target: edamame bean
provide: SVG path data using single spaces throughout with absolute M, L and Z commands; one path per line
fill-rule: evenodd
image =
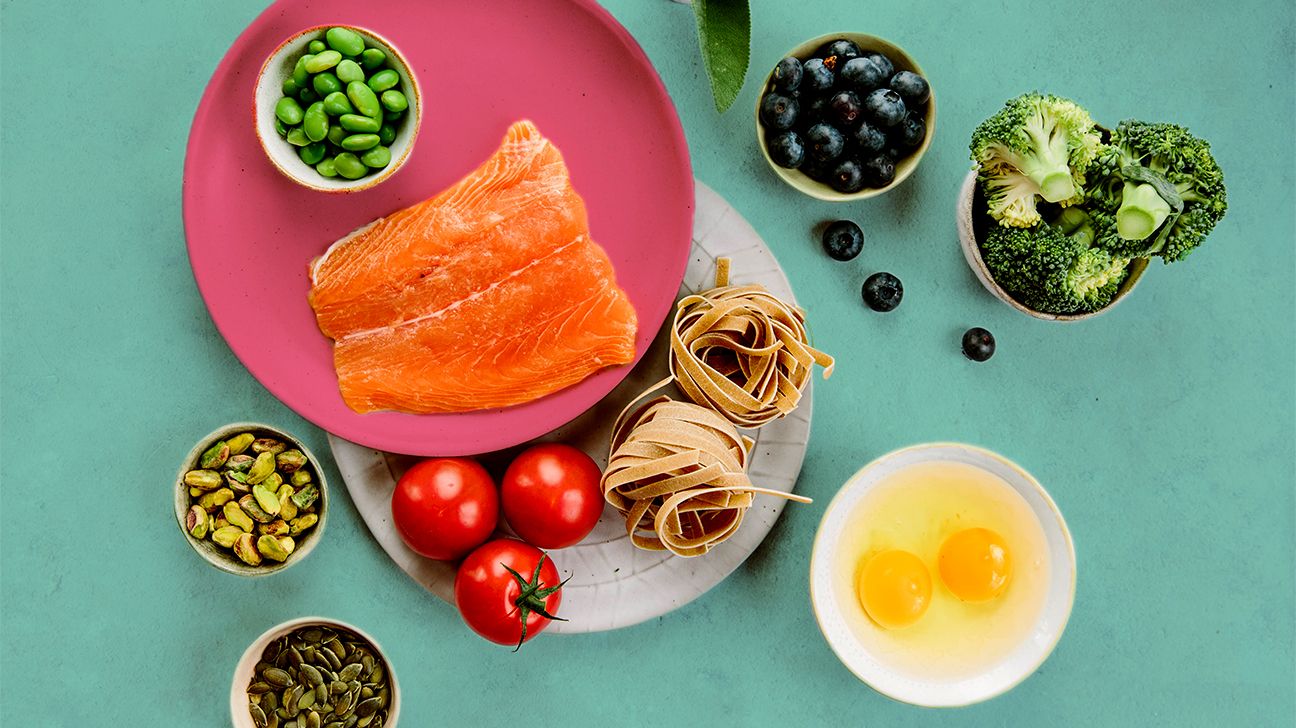
M 377 134 L 353 134 L 343 139 L 340 146 L 344 149 L 350 151 L 361 151 L 370 149 L 378 145 L 380 140 Z
M 345 59 L 339 63 L 336 69 L 337 76 L 344 84 L 356 81 L 364 81 L 365 75 L 360 65 L 354 61 L 349 59 Z
M 366 70 L 373 71 L 382 67 L 386 60 L 386 55 L 382 50 L 375 48 L 370 48 L 363 51 L 361 55 L 360 64 Z
M 287 135 L 288 130 L 281 120 L 276 117 L 274 119 L 274 126 L 278 134 L 282 137 Z
M 381 107 L 373 90 L 363 82 L 350 82 L 346 88 L 346 94 L 359 113 L 369 117 L 378 117 L 381 113 Z
M 300 89 L 294 79 L 290 76 L 283 81 L 281 89 L 284 96 L 295 96 Z
M 308 73 L 305 68 L 305 64 L 307 60 L 313 57 L 309 53 L 298 60 L 291 75 L 291 78 L 299 89 L 305 87 L 308 82 Z
M 398 85 L 400 81 L 399 73 L 391 69 L 385 69 L 375 73 L 368 79 L 367 83 L 370 89 L 376 93 L 380 93 Z
M 394 127 L 390 124 L 383 124 L 378 133 L 380 140 L 380 144 L 385 145 L 389 145 L 394 141 L 396 133 Z
M 339 91 L 328 94 L 323 100 L 325 110 L 329 115 L 337 116 L 354 113 L 354 109 L 344 93 Z
M 311 54 L 317 54 L 325 51 L 327 47 L 324 42 L 317 40 L 311 40 L 308 46 L 308 49 Z
M 298 154 L 302 161 L 309 165 L 314 165 L 322 160 L 327 150 L 326 145 L 322 142 L 315 142 L 298 149 Z
M 377 133 L 381 128 L 381 122 L 375 119 L 355 114 L 346 114 L 339 117 L 339 124 L 345 129 L 350 132 L 363 133 Z
M 343 87 L 343 83 L 339 80 L 339 77 L 328 71 L 315 75 L 312 79 L 312 86 L 315 92 L 322 98 L 327 96 L 332 93 L 341 91 Z
M 327 50 L 311 57 L 304 64 L 305 70 L 310 73 L 319 73 L 334 67 L 341 61 L 342 57 L 338 51 L 334 50 Z
M 340 146 L 341 142 L 349 133 L 342 126 L 336 125 L 330 125 L 327 136 L 327 140 L 333 144 Z
M 301 103 L 308 105 L 318 100 L 319 96 L 310 88 L 302 88 L 298 94 L 298 98 Z
M 335 166 L 334 159 L 330 157 L 322 160 L 317 164 L 315 166 L 316 171 L 322 176 L 328 178 L 337 177 L 337 172 Z
M 382 92 L 381 99 L 382 105 L 388 110 L 394 112 L 402 112 L 408 108 L 408 101 L 404 94 L 399 91 L 393 89 Z
M 308 138 L 314 143 L 326 138 L 329 127 L 329 120 L 323 102 L 316 101 L 304 113 L 302 127 Z
M 305 133 L 300 127 L 296 127 L 289 130 L 286 138 L 289 143 L 295 146 L 302 147 L 310 144 L 310 140 Z
M 339 27 L 333 27 L 326 31 L 325 40 L 328 46 L 342 54 L 353 57 L 360 55 L 365 48 L 364 40 L 359 34 L 347 28 Z
M 380 169 L 385 167 L 391 162 L 391 156 L 389 148 L 385 146 L 379 145 L 371 148 L 360 156 L 360 161 L 368 167 L 372 169 Z
M 348 179 L 358 179 L 366 174 L 368 170 L 355 154 L 348 152 L 343 152 L 334 157 L 334 165 L 338 174 Z
M 290 97 L 283 97 L 276 103 L 275 112 L 276 117 L 287 126 L 292 126 L 301 122 L 303 117 L 303 111 L 299 103 L 294 99 Z
M 385 112 L 384 117 L 386 121 L 390 121 L 394 123 L 403 116 L 405 112 L 401 111 L 391 111 L 389 110 Z

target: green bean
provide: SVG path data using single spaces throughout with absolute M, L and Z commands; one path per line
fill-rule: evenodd
M 316 142 L 326 138 L 329 127 L 329 120 L 323 102 L 317 101 L 309 106 L 303 116 L 302 128 L 311 141 Z
M 342 58 L 341 54 L 335 50 L 327 50 L 319 54 L 311 57 L 304 65 L 306 71 L 313 74 L 321 72 L 332 68 L 338 64 Z
M 337 172 L 335 167 L 334 158 L 330 157 L 324 159 L 314 166 L 316 170 L 321 176 L 328 178 L 337 177 Z
M 299 89 L 305 87 L 308 81 L 308 73 L 305 68 L 305 64 L 307 60 L 313 57 L 309 53 L 298 60 L 291 75 L 291 78 Z
M 345 89 L 348 97 L 360 114 L 370 117 L 378 117 L 381 113 L 381 107 L 373 90 L 363 82 L 350 82 Z
M 288 132 L 288 129 L 278 117 L 274 117 L 274 126 L 278 134 L 282 137 L 286 136 Z
M 382 105 L 388 110 L 394 112 L 402 112 L 408 108 L 408 101 L 404 94 L 396 90 L 387 90 L 382 92 L 381 99 Z
M 375 48 L 367 48 L 361 55 L 360 65 L 366 70 L 373 71 L 382 67 L 386 60 L 386 55 L 382 50 Z
M 328 94 L 323 100 L 325 110 L 329 115 L 337 116 L 354 113 L 354 109 L 344 93 L 339 91 Z
M 310 140 L 305 133 L 300 127 L 295 127 L 290 129 L 286 137 L 287 141 L 294 146 L 303 147 L 310 144 Z
M 290 97 L 283 97 L 276 103 L 275 110 L 275 116 L 287 126 L 291 126 L 301 123 L 303 116 L 303 111 L 297 100 Z
M 340 146 L 347 151 L 361 151 L 373 148 L 378 145 L 380 140 L 377 134 L 353 134 L 343 139 Z
M 391 69 L 385 69 L 375 73 L 368 79 L 367 83 L 370 89 L 377 94 L 399 85 L 400 77 L 398 73 Z
M 311 40 L 308 46 L 308 49 L 311 54 L 317 54 L 325 51 L 327 47 L 324 42 L 317 40 Z
M 365 50 L 365 44 L 363 38 L 357 33 L 347 28 L 339 27 L 334 27 L 326 30 L 325 39 L 329 47 L 347 56 L 358 56 Z
M 365 75 L 360 65 L 354 61 L 349 59 L 345 59 L 339 63 L 336 69 L 337 77 L 344 83 L 349 83 L 355 81 L 365 81 Z
M 326 139 L 334 145 L 340 146 L 341 142 L 348 134 L 347 130 L 339 125 L 330 125 Z
M 334 163 L 337 173 L 348 179 L 357 179 L 365 175 L 368 170 L 355 154 L 348 152 L 344 152 L 334 157 Z
M 300 89 L 295 80 L 290 76 L 284 80 L 281 86 L 281 89 L 284 96 L 296 96 L 296 95 Z
M 315 75 L 312 79 L 312 86 L 315 92 L 322 98 L 327 96 L 332 93 L 342 91 L 343 85 L 338 76 L 330 72 L 326 71 Z
M 298 148 L 298 155 L 303 162 L 313 166 L 322 160 L 327 150 L 326 144 L 319 142 L 315 142 L 306 146 Z
M 302 88 L 298 94 L 298 98 L 301 103 L 308 105 L 315 102 L 319 99 L 319 95 L 315 93 L 313 89 L 309 88 Z
M 390 124 L 383 124 L 379 131 L 380 144 L 385 145 L 389 145 L 394 141 L 396 134 L 394 127 Z
M 345 114 L 339 117 L 339 122 L 340 126 L 350 132 L 369 133 L 377 133 L 381 128 L 381 122 L 375 119 L 369 117 L 353 114 Z
M 391 162 L 391 154 L 388 147 L 379 145 L 371 148 L 359 157 L 361 162 L 371 169 L 380 169 L 385 167 Z

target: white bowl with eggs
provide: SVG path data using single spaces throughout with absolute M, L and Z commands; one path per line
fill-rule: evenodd
M 1027 472 L 1002 456 L 977 447 L 954 443 L 934 443 L 894 451 L 865 466 L 844 484 L 827 508 L 814 541 L 810 571 L 811 600 L 817 622 L 829 646 L 848 669 L 875 690 L 898 701 L 926 707 L 957 707 L 988 700 L 1009 690 L 1037 671 L 1060 639 L 1071 612 L 1075 590 L 1076 563 L 1073 542 L 1061 512 L 1043 487 Z M 908 552 L 901 564 L 922 562 L 909 580 L 887 581 L 867 565 L 882 552 L 889 555 L 876 563 L 885 563 L 899 551 Z

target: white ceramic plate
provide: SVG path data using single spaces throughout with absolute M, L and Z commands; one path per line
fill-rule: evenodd
M 848 480 L 826 509 L 814 542 L 810 571 L 811 600 L 820 629 L 831 648 L 849 670 L 880 693 L 903 702 L 930 707 L 955 707 L 983 701 L 1008 691 L 1036 671 L 1052 651 L 1065 628 L 1074 600 L 1076 564 L 1071 536 L 1059 509 L 1041 485 L 1028 473 L 1004 457 L 974 446 L 950 443 L 917 445 L 889 453 L 867 465 Z M 1041 524 L 1049 551 L 1050 569 L 1046 602 L 1032 631 L 1006 658 L 969 678 L 920 680 L 895 669 L 867 650 L 856 638 L 840 612 L 841 596 L 836 593 L 832 579 L 834 551 L 856 506 L 875 486 L 900 470 L 926 462 L 959 462 L 986 470 L 1015 490 L 1027 503 Z
M 618 629 L 660 616 L 685 605 L 719 583 L 751 554 L 770 530 L 784 506 L 784 499 L 759 495 L 736 535 L 704 556 L 688 559 L 634 548 L 625 532 L 624 519 L 608 507 L 594 531 L 580 545 L 550 552 L 564 577 L 573 577 L 564 589 L 560 615 L 569 621 L 550 624 L 548 633 L 580 633 Z M 398 477 L 418 459 L 373 450 L 330 435 L 332 450 L 348 491 L 371 532 L 395 563 L 415 581 L 447 602 L 453 599 L 454 566 L 421 557 L 406 547 L 391 524 L 390 498 Z M 754 229 L 714 191 L 697 181 L 693 249 L 680 295 L 710 288 L 714 281 L 716 257 L 732 257 L 731 279 L 736 283 L 761 283 L 784 300 L 795 301 L 781 267 Z M 572 443 L 590 453 L 601 466 L 605 465 L 611 424 L 629 400 L 667 375 L 668 339 L 660 334 L 638 367 L 616 389 L 588 412 L 542 439 Z M 799 408 L 790 415 L 748 435 L 756 438 L 750 468 L 753 482 L 763 487 L 791 492 L 799 474 L 809 436 L 813 394 L 808 388 Z M 517 449 L 481 456 L 488 467 L 504 464 Z

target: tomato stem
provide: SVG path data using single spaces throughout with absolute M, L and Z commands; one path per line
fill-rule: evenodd
M 520 589 L 520 593 L 513 603 L 518 609 L 521 621 L 521 636 L 513 651 L 517 652 L 526 639 L 527 631 L 527 620 L 532 612 L 552 621 L 568 621 L 551 614 L 546 609 L 546 598 L 561 589 L 571 577 L 565 579 L 555 586 L 545 587 L 541 580 L 541 571 L 548 554 L 542 553 L 530 582 L 514 569 L 501 561 L 501 565 L 512 575 Z

